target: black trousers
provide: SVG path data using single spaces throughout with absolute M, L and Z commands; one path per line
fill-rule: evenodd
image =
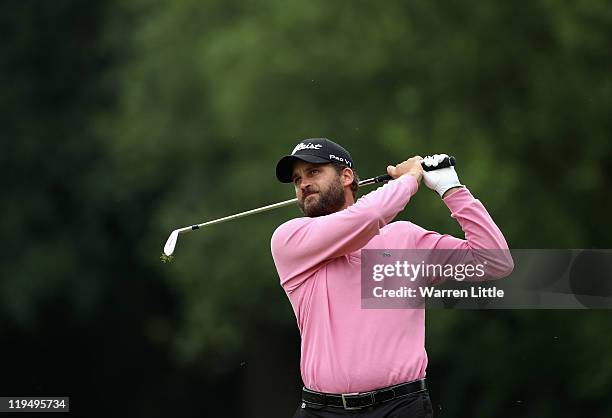
M 342 408 L 316 405 L 302 402 L 292 418 L 326 418 L 347 417 L 380 418 L 433 418 L 433 410 L 428 391 L 423 390 L 400 398 L 369 407 L 357 410 L 345 410 Z

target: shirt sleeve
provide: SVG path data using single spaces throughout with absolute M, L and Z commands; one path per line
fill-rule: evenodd
M 418 188 L 417 180 L 412 175 L 404 175 L 390 182 L 360 198 L 356 203 L 343 210 L 329 215 L 312 218 L 305 217 L 291 220 L 277 228 L 271 239 L 271 252 L 284 289 L 289 293 L 296 289 L 308 277 L 325 262 L 334 258 L 349 254 L 362 248 L 388 223 L 404 208 Z
M 451 216 L 458 221 L 465 235 L 465 239 L 461 239 L 448 235 L 426 230 L 415 225 L 415 249 L 434 249 L 457 250 L 461 251 L 447 252 L 448 256 L 461 257 L 462 261 L 455 258 L 452 262 L 473 263 L 484 263 L 487 267 L 486 279 L 492 279 L 504 277 L 511 273 L 514 267 L 508 245 L 501 231 L 495 223 L 481 202 L 473 196 L 465 186 L 443 199 L 451 212 Z

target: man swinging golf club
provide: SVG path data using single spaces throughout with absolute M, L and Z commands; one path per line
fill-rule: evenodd
M 471 251 L 482 249 L 508 249 L 505 239 L 482 204 L 461 184 L 453 166 L 433 171 L 424 171 L 422 165 L 435 166 L 448 156 L 440 155 L 424 158 L 416 156 L 386 169 L 393 180 L 355 201 L 355 193 L 358 181 L 353 160 L 347 150 L 327 138 L 305 139 L 277 163 L 276 173 L 279 182 L 293 183 L 299 205 L 306 216 L 290 220 L 277 228 L 272 237 L 271 250 L 281 283 L 292 305 L 301 335 L 301 374 L 303 382 L 302 402 L 293 417 L 321 417 L 354 416 L 378 418 L 387 417 L 433 417 L 433 412 L 425 380 L 427 357 L 424 345 L 425 327 L 424 309 L 361 309 L 360 298 L 361 280 L 360 249 L 446 249 Z M 465 233 L 465 240 L 426 230 L 410 222 L 391 222 L 417 192 L 422 178 L 427 186 L 439 194 Z M 509 256 L 498 268 L 497 277 L 508 275 L 514 266 Z

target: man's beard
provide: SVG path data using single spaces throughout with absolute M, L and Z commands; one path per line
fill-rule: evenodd
M 309 217 L 317 217 L 327 215 L 339 211 L 345 204 L 344 189 L 342 185 L 340 176 L 338 176 L 337 181 L 333 182 L 329 185 L 328 189 L 323 191 L 319 190 L 317 198 L 312 198 L 313 202 L 309 202 L 306 206 L 304 202 L 307 199 L 309 195 L 308 191 L 305 192 L 306 197 L 298 201 L 298 204 L 305 215 Z

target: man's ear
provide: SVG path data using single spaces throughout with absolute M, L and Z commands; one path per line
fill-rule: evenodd
M 353 182 L 354 178 L 354 174 L 351 168 L 345 167 L 342 171 L 342 178 L 343 186 L 350 186 Z

